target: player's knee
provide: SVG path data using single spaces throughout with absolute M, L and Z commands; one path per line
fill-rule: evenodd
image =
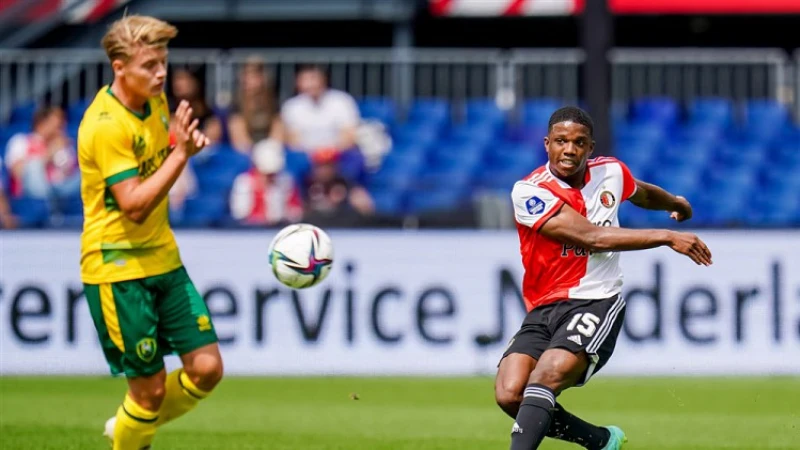
M 195 359 L 190 367 L 186 367 L 185 370 L 194 384 L 205 391 L 211 391 L 222 379 L 224 370 L 221 358 L 210 355 L 204 355 Z
M 511 386 L 498 383 L 495 388 L 495 398 L 499 407 L 505 411 L 517 409 L 522 400 L 522 390 L 516 387 Z

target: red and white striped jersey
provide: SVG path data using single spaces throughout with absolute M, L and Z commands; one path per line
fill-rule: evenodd
M 585 249 L 561 243 L 543 236 L 538 231 L 565 203 L 597 226 L 619 226 L 618 213 L 620 204 L 636 192 L 636 182 L 625 164 L 615 158 L 601 157 L 587 161 L 585 187 L 576 190 L 552 174 L 547 165 L 540 167 L 514 186 L 512 196 L 520 242 L 520 248 L 524 270 L 523 285 L 523 296 L 528 311 L 540 306 L 566 299 L 602 299 L 618 294 L 622 286 L 622 274 L 619 264 L 619 254 L 615 252 L 592 253 Z

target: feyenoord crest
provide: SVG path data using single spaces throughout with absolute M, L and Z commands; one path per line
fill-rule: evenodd
M 609 191 L 603 191 L 600 196 L 600 202 L 604 207 L 609 208 L 613 207 L 615 205 L 616 201 L 616 200 L 613 194 Z

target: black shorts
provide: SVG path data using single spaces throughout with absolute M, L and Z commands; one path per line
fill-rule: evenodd
M 526 354 L 538 360 L 546 350 L 554 348 L 563 348 L 576 354 L 585 351 L 589 357 L 589 366 L 578 386 L 583 385 L 606 364 L 613 353 L 624 318 L 626 306 L 622 296 L 618 295 L 610 298 L 597 300 L 581 299 L 564 300 L 536 308 L 527 314 L 520 329 L 509 343 L 503 358 L 513 353 Z

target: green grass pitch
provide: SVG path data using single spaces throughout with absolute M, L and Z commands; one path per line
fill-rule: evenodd
M 494 404 L 492 378 L 249 378 L 229 377 L 196 410 L 160 430 L 153 449 L 326 449 L 368 450 L 499 449 L 508 448 L 511 422 Z M 565 392 L 560 401 L 571 411 L 595 423 L 620 425 L 629 436 L 629 450 L 705 449 L 800 449 L 800 378 L 616 378 L 599 376 L 585 387 Z M 124 380 L 104 377 L 0 377 L 0 449 L 108 449 L 108 444 L 101 436 L 104 421 L 113 414 L 124 393 Z M 579 448 L 547 439 L 542 448 L 553 450 Z M 357 393 L 360 400 L 351 400 L 351 393 Z

